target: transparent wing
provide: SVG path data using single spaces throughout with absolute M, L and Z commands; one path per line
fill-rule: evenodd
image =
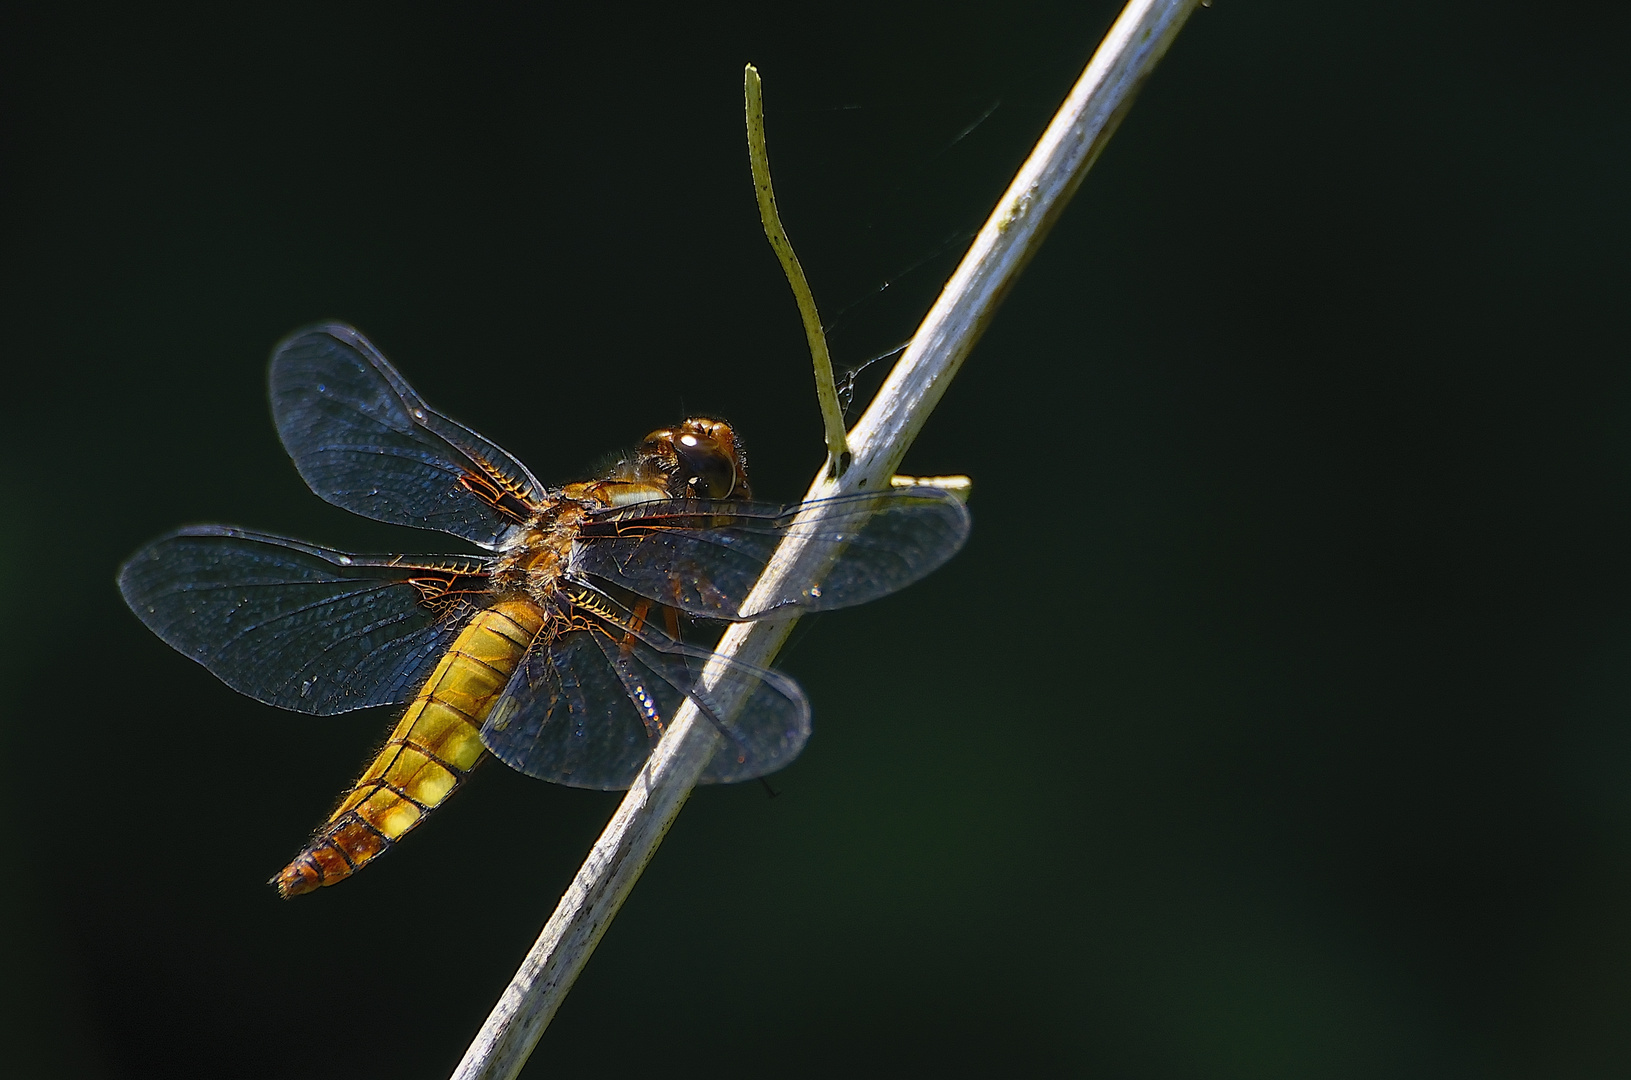
M 362 334 L 347 326 L 329 323 L 295 333 L 275 349 L 269 375 L 272 408 L 280 437 L 306 483 L 322 498 L 354 513 L 382 521 L 444 531 L 490 548 L 511 527 L 535 511 L 543 490 L 524 465 L 493 443 L 431 409 Z
M 971 527 L 968 511 L 956 498 L 937 488 L 918 487 L 845 496 L 784 507 L 741 502 L 685 500 L 639 504 L 600 513 L 583 529 L 568 570 L 575 579 L 600 578 L 695 616 L 739 621 L 761 617 L 776 609 L 827 610 L 864 603 L 905 587 L 939 567 L 961 548 Z M 795 535 L 842 553 L 821 581 L 791 582 L 779 593 L 747 608 L 744 603 L 781 540 Z
M 186 529 L 146 545 L 119 570 L 118 585 L 130 609 L 161 639 L 208 669 L 230 687 L 268 704 L 304 713 L 334 714 L 366 706 L 406 701 L 417 692 L 487 589 L 485 560 L 468 558 L 426 559 L 352 556 L 288 539 L 217 526 Z
M 782 674 L 722 660 L 717 683 L 705 691 L 699 679 L 712 654 L 709 650 L 684 645 L 645 630 L 636 638 L 611 625 L 597 621 L 589 626 L 540 635 L 494 706 L 480 732 L 484 745 L 499 759 L 527 775 L 571 786 L 609 790 L 627 789 L 688 696 L 724 737 L 701 780 L 710 783 L 751 779 L 783 767 L 800 753 L 810 733 L 810 706 L 797 684 Z M 741 703 L 733 714 L 728 702 Z

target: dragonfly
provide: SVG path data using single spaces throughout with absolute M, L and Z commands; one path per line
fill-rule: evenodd
M 501 447 L 429 406 L 371 343 L 350 326 L 324 323 L 292 334 L 273 352 L 268 379 L 276 429 L 299 474 L 321 499 L 371 519 L 450 534 L 480 551 L 453 555 L 359 555 L 231 526 L 184 527 L 141 548 L 120 569 L 117 583 L 130 610 L 158 637 L 241 693 L 273 707 L 321 716 L 407 703 L 383 747 L 298 854 L 271 881 L 285 899 L 343 881 L 392 847 L 457 790 L 488 755 L 531 777 L 580 788 L 624 790 L 686 701 L 720 736 L 701 782 L 724 783 L 761 778 L 794 760 L 810 735 L 810 704 L 798 684 L 782 673 L 718 656 L 695 640 L 701 627 L 847 607 L 893 593 L 940 567 L 962 547 L 970 529 L 969 511 L 955 495 L 931 486 L 906 486 L 784 505 L 753 501 L 740 441 L 728 422 L 699 416 L 654 432 L 591 479 L 548 488 Z M 821 580 L 754 589 L 778 545 L 791 536 L 834 553 Z M 285 727 L 268 725 L 267 751 L 299 758 Z

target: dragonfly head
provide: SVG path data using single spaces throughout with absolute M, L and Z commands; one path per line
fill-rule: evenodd
M 691 418 L 672 428 L 661 429 L 648 435 L 637 452 L 641 465 L 664 476 L 670 497 L 677 498 L 750 498 L 744 457 L 733 429 L 725 421 L 703 418 Z

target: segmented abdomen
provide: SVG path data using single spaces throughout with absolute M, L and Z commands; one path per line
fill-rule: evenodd
M 503 601 L 474 615 L 405 712 L 380 753 L 303 851 L 273 881 L 285 899 L 343 880 L 384 851 L 451 795 L 483 755 L 478 729 L 544 621 L 543 611 L 526 599 Z

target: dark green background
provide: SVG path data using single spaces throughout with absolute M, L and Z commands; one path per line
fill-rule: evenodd
M 808 622 L 782 663 L 810 692 L 817 735 L 768 800 L 756 784 L 696 795 L 539 1047 L 528 1075 L 1084 1074 L 1136 1078 L 1622 1076 L 1631 1073 L 1631 374 L 1625 339 L 1631 18 L 1621 4 L 1221 2 L 1195 16 L 933 418 L 904 468 L 974 476 L 975 538 L 955 563 L 903 596 Z M 744 432 L 761 495 L 796 498 L 821 458 L 799 323 L 755 215 L 741 135 L 741 63 L 765 72 L 772 153 L 787 225 L 830 312 L 981 219 L 1112 18 L 1112 4 L 1008 3 L 472 12 L 219 7 L 194 11 L 10 7 L 2 28 L 5 440 L 0 938 L 0 1071 L 11 1076 L 438 1077 L 450 1070 L 617 800 L 531 782 L 494 765 L 399 851 L 347 885 L 286 905 L 265 885 L 349 782 L 392 716 L 292 717 L 242 699 L 151 637 L 119 603 L 114 568 L 141 543 L 178 523 L 223 520 L 365 551 L 455 546 L 350 517 L 307 493 L 277 444 L 264 397 L 266 354 L 287 330 L 329 316 L 362 327 L 435 404 L 501 442 L 551 483 L 689 411 L 726 415 Z M 834 342 L 851 363 L 907 333 L 948 264 L 902 278 Z M 956 132 L 1000 99 L 990 120 L 948 149 Z

